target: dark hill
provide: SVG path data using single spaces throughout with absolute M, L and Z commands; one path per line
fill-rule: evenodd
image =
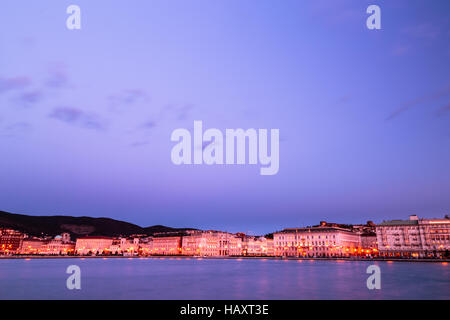
M 172 232 L 176 233 L 177 232 L 181 232 L 181 233 L 188 230 L 196 230 L 198 229 L 188 228 L 173 228 L 160 225 L 154 225 L 156 226 L 152 226 L 143 228 L 145 234 L 147 234 L 151 235 L 156 233 L 167 232 Z
M 40 236 L 45 235 L 54 236 L 62 233 L 67 232 L 76 237 L 88 235 L 93 236 L 109 236 L 113 237 L 120 236 L 128 236 L 134 234 L 145 234 L 150 235 L 161 232 L 173 232 L 186 230 L 188 229 L 179 229 L 162 226 L 161 225 L 143 228 L 137 225 L 122 221 L 106 218 L 79 217 L 65 216 L 33 216 L 18 214 L 14 214 L 2 211 L 0 211 L 0 227 L 10 228 L 35 236 Z

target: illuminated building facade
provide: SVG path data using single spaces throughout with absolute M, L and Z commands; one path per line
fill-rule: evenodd
M 136 237 L 132 237 L 134 238 L 120 238 L 119 241 L 119 245 L 117 250 L 115 246 L 110 248 L 112 249 L 110 250 L 119 251 L 117 252 L 124 254 L 122 255 L 130 256 L 137 255 L 139 251 L 140 241 L 140 239 Z
M 360 243 L 360 234 L 349 229 L 333 226 L 322 225 L 315 227 L 299 228 L 285 229 L 280 232 L 274 233 L 274 256 L 301 257 L 347 257 L 359 254 L 362 250 Z
M 29 255 L 33 255 L 44 254 L 46 250 L 45 249 L 46 242 L 44 240 L 38 239 L 24 239 L 21 246 L 20 253 L 21 254 Z
M 445 257 L 449 258 L 450 244 L 450 220 L 448 217 L 444 219 L 419 219 L 419 232 L 421 239 L 423 252 L 422 255 L 424 256 Z
M 64 241 L 62 236 L 56 236 L 55 238 L 45 242 L 41 249 L 41 253 L 49 255 L 65 255 L 74 254 L 75 248 L 75 243 L 67 242 L 67 238 L 64 238 Z
M 85 237 L 81 237 L 76 240 L 75 250 L 76 254 L 81 255 L 86 255 L 107 254 L 110 252 L 110 248 L 113 243 L 114 239 L 110 237 L 96 236 L 89 236 Z
M 17 253 L 20 249 L 24 236 L 25 235 L 15 230 L 9 229 L 4 229 L 0 228 L 0 254 L 13 254 Z
M 394 220 L 382 222 L 376 226 L 376 230 L 378 246 L 381 256 L 404 257 L 442 257 L 447 256 L 450 249 L 450 219 L 446 218 L 442 219 L 419 219 L 416 215 L 412 215 L 409 220 Z
M 243 238 L 242 245 L 242 256 L 274 256 L 273 244 L 273 240 L 265 237 L 257 237 L 247 236 Z
M 373 256 L 371 257 L 378 256 L 378 253 L 379 255 L 377 237 L 375 232 L 368 232 L 361 234 L 361 246 L 360 244 L 363 254 L 361 255 L 366 256 Z
M 70 241 L 70 234 L 66 233 L 61 234 L 52 239 L 25 238 L 22 243 L 19 253 L 26 255 L 70 255 L 74 254 L 75 248 L 75 243 Z
M 171 236 L 169 237 L 153 237 L 153 240 L 151 242 L 151 254 L 156 255 L 181 255 L 181 250 L 182 236 Z
M 242 241 L 240 237 L 226 232 L 214 231 L 195 231 L 187 235 L 182 237 L 182 255 L 203 256 L 240 256 L 242 253 Z

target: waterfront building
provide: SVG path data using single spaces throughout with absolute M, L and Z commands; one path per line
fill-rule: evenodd
M 46 241 L 45 242 L 41 249 L 41 253 L 48 255 L 66 255 L 73 254 L 75 250 L 75 243 L 69 242 L 65 242 L 69 240 L 67 240 L 67 236 L 64 237 L 60 236 L 56 236 L 55 238 L 50 240 Z
M 230 233 L 218 231 L 209 231 L 192 231 L 187 235 L 182 237 L 182 255 L 203 256 L 240 256 L 242 253 L 242 241 L 240 237 Z
M 43 251 L 46 243 L 44 240 L 40 239 L 31 239 L 25 238 L 22 242 L 22 244 L 19 253 L 28 255 L 43 254 Z
M 20 251 L 20 249 L 24 236 L 24 234 L 15 230 L 12 229 L 0 228 L 0 254 L 14 254 Z
M 447 215 L 445 219 L 419 219 L 419 233 L 421 238 L 422 248 L 423 250 L 422 255 L 426 257 L 444 257 L 449 258 L 450 244 L 450 219 Z
M 265 237 L 261 237 L 245 236 L 242 241 L 242 256 L 274 256 L 273 247 L 273 240 Z
M 123 237 L 119 239 L 120 243 L 118 250 L 116 250 L 115 246 L 111 247 L 111 250 L 117 251 L 121 253 L 126 256 L 133 256 L 138 254 L 139 250 L 140 243 L 140 239 L 138 237 L 126 238 Z
M 156 255 L 181 255 L 181 250 L 182 236 L 170 236 L 168 237 L 160 236 L 157 237 L 153 237 L 151 249 L 151 254 Z
M 110 254 L 110 247 L 112 246 L 114 238 L 110 237 L 98 236 L 87 236 L 76 239 L 75 251 L 77 255 L 82 255 Z
M 242 255 L 242 239 L 237 236 L 233 234 L 226 233 L 222 236 L 220 252 L 225 256 L 238 256 Z
M 182 255 L 194 256 L 198 256 L 202 255 L 203 250 L 202 249 L 206 247 L 206 239 L 204 236 L 202 231 L 196 231 L 192 232 L 188 235 L 182 237 Z
M 109 249 L 109 253 L 112 255 L 120 255 L 122 253 L 121 250 L 121 244 L 120 246 L 121 240 L 119 239 L 113 239 L 112 243 Z
M 152 254 L 153 250 L 153 238 L 151 237 L 145 237 L 147 238 L 142 238 L 140 239 L 139 250 L 139 255 L 148 256 Z
M 266 238 L 266 243 L 264 248 L 263 246 L 263 252 L 266 251 L 266 255 L 269 256 L 274 256 L 274 239 L 272 238 Z
M 70 235 L 67 233 L 63 233 L 65 234 L 59 235 L 52 239 L 28 238 L 24 238 L 20 249 L 18 253 L 28 255 L 69 255 L 74 253 L 75 249 L 75 243 L 70 241 Z
M 372 256 L 370 257 L 377 256 L 379 255 L 377 237 L 375 232 L 365 232 L 363 233 L 362 233 L 360 238 L 361 240 L 361 245 L 360 243 L 361 251 L 362 253 L 359 255 L 366 256 Z
M 361 253 L 360 240 L 360 233 L 353 231 L 351 227 L 346 228 L 341 226 L 335 226 L 335 224 L 328 224 L 324 221 L 319 226 L 300 228 L 291 228 L 278 232 L 274 233 L 274 252 L 275 256 L 308 257 L 347 257 Z
M 379 252 L 381 256 L 404 257 L 442 257 L 447 256 L 450 249 L 450 219 L 447 217 L 443 219 L 420 219 L 415 215 L 411 215 L 409 220 L 396 220 L 384 221 L 376 226 L 376 232 Z

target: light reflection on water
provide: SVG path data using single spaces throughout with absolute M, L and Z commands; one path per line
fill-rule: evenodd
M 165 258 L 159 259 L 111 258 L 109 259 L 26 259 L 0 260 L 0 299 L 450 299 L 450 269 L 447 263 L 367 262 L 297 260 L 247 259 L 177 259 Z M 67 290 L 66 285 L 66 268 L 71 264 L 79 265 L 82 275 L 81 290 Z M 367 267 L 374 263 L 381 267 L 381 290 L 367 290 L 366 281 L 369 276 L 366 272 Z

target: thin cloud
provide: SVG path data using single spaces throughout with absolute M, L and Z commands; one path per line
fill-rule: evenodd
M 437 91 L 417 98 L 412 100 L 408 101 L 398 108 L 393 112 L 386 118 L 387 121 L 391 120 L 397 117 L 403 113 L 407 111 L 413 107 L 420 104 L 437 100 L 449 94 L 450 94 L 450 85 L 449 85 Z
M 141 103 L 148 102 L 149 98 L 146 92 L 140 89 L 128 89 L 116 94 L 111 95 L 107 97 L 109 105 L 110 111 L 122 111 L 127 110 L 130 106 L 135 105 Z
M 67 74 L 65 65 L 61 64 L 54 64 L 49 68 L 48 75 L 44 83 L 46 87 L 51 88 L 58 89 L 67 86 L 68 82 L 68 76 Z
M 139 141 L 135 142 L 129 145 L 132 147 L 139 147 L 147 145 L 151 142 L 148 141 Z
M 448 29 L 448 25 L 438 21 L 434 21 L 432 22 L 424 22 L 410 25 L 404 28 L 400 31 L 400 34 L 402 41 L 394 46 L 392 53 L 395 56 L 402 56 L 414 52 L 417 47 L 422 47 L 425 45 L 431 45 L 438 42 L 438 41 L 443 42 L 448 41 L 449 34 L 444 31 Z
M 395 46 L 394 47 L 392 50 L 392 54 L 395 56 L 402 56 L 410 52 L 411 50 L 411 46 L 402 44 L 399 44 Z
M 50 115 L 51 118 L 54 118 L 67 123 L 71 123 L 75 122 L 79 120 L 83 113 L 81 110 L 75 108 L 65 107 L 59 107 L 54 109 L 52 113 Z
M 0 136 L 5 137 L 15 137 L 23 135 L 28 133 L 32 130 L 32 126 L 30 123 L 26 122 L 18 122 L 8 126 L 3 130 L 1 131 Z
M 98 116 L 84 112 L 83 110 L 71 107 L 58 107 L 53 109 L 49 116 L 51 118 L 73 125 L 89 129 L 99 130 L 103 130 L 106 128 L 103 122 Z
M 39 102 L 43 99 L 43 95 L 42 91 L 38 90 L 34 90 L 34 91 L 23 92 L 19 94 L 19 96 L 15 99 L 17 103 L 23 106 L 28 107 L 35 104 Z
M 152 129 L 156 127 L 156 122 L 154 121 L 148 121 L 144 123 L 140 126 L 140 127 L 144 129 Z
M 189 117 L 191 110 L 192 112 L 193 106 L 189 104 L 183 106 L 177 110 L 178 112 L 177 119 L 180 120 L 185 120 Z
M 450 113 L 450 103 L 448 103 L 448 104 L 440 108 L 436 111 L 436 116 L 443 116 L 447 114 L 448 113 Z
M 161 111 L 161 117 L 165 117 L 168 113 L 169 118 L 174 118 L 177 120 L 185 120 L 189 118 L 194 107 L 192 104 L 186 103 L 188 104 L 181 104 L 183 105 L 175 104 L 169 104 L 165 105 Z
M 25 88 L 29 86 L 32 82 L 30 78 L 25 76 L 20 76 L 18 77 L 0 78 L 0 93 L 1 93 L 13 90 L 20 90 Z
M 423 39 L 434 40 L 438 38 L 441 33 L 441 32 L 440 28 L 432 23 L 426 22 L 427 23 L 423 23 L 409 26 L 404 29 L 403 30 L 403 34 L 404 34 L 411 37 Z

